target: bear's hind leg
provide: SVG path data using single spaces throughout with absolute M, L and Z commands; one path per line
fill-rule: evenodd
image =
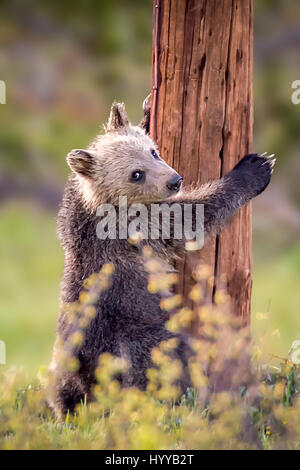
M 56 381 L 54 388 L 54 398 L 52 401 L 51 406 L 54 410 L 56 415 L 61 418 L 64 418 L 68 412 L 72 414 L 74 413 L 77 405 L 81 403 L 85 402 L 86 399 L 90 399 L 90 389 L 78 375 L 66 375 L 62 374 Z

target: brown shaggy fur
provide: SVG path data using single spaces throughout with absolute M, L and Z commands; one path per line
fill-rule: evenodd
M 195 189 L 184 189 L 176 195 L 166 185 L 177 173 L 160 158 L 157 147 L 147 134 L 149 127 L 149 108 L 145 109 L 145 116 L 141 126 L 133 126 L 129 123 L 123 104 L 113 103 L 105 134 L 97 137 L 87 149 L 70 151 L 66 159 L 72 171 L 67 183 L 58 217 L 58 234 L 65 253 L 65 262 L 61 295 L 61 309 L 57 330 L 57 342 L 68 345 L 68 340 L 79 327 L 69 322 L 68 307 L 77 302 L 85 280 L 94 273 L 98 273 L 105 263 L 111 263 L 116 267 L 109 287 L 100 296 L 96 303 L 96 315 L 86 329 L 83 343 L 72 351 L 80 363 L 77 372 L 68 372 L 59 366 L 55 351 L 51 367 L 55 377 L 55 390 L 51 404 L 58 414 L 65 414 L 68 410 L 73 411 L 76 404 L 86 396 L 91 399 L 93 385 L 95 381 L 94 373 L 100 354 L 107 352 L 126 359 L 129 363 L 129 371 L 119 380 L 126 386 L 146 387 L 146 369 L 151 367 L 151 350 L 161 342 L 174 336 L 164 327 L 170 313 L 160 308 L 161 294 L 151 294 L 147 288 L 148 278 L 144 265 L 141 247 L 122 239 L 110 240 L 99 240 L 95 232 L 98 220 L 96 209 L 102 202 L 117 205 L 120 196 L 127 196 L 129 204 L 133 202 L 142 202 L 148 205 L 155 200 L 170 205 L 176 202 L 181 205 L 189 203 L 193 206 L 192 218 L 194 223 L 196 204 L 204 204 L 204 226 L 206 239 L 213 233 L 218 232 L 228 222 L 235 212 L 264 190 L 270 180 L 274 161 L 259 155 L 247 155 L 226 177 Z M 172 269 L 172 263 L 183 251 L 186 240 L 164 240 L 160 235 L 158 240 L 149 241 L 155 255 L 166 263 L 166 269 Z M 191 351 L 185 337 L 179 335 L 174 357 L 179 358 L 185 367 Z M 140 185 L 131 181 L 130 176 L 136 170 L 145 172 L 145 180 Z M 184 375 L 181 382 L 183 388 L 188 385 L 188 377 Z M 172 224 L 174 229 L 175 219 L 171 217 Z

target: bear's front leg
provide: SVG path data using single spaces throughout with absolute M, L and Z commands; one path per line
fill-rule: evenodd
M 184 189 L 181 194 L 164 202 L 170 205 L 175 202 L 181 204 L 184 212 L 184 205 L 189 204 L 193 205 L 192 218 L 193 231 L 197 228 L 196 221 L 196 205 L 203 204 L 204 208 L 204 228 L 205 242 L 214 234 L 219 232 L 228 223 L 238 210 L 244 206 L 253 198 L 260 194 L 269 184 L 275 161 L 272 156 L 268 157 L 264 154 L 249 154 L 244 157 L 229 173 L 222 178 L 211 182 L 194 189 Z M 176 223 L 174 217 L 171 222 Z

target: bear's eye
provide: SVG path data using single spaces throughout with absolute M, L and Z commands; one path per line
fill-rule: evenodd
M 151 151 L 152 156 L 156 159 L 159 159 L 159 157 L 157 153 L 153 148 Z
M 145 181 L 145 172 L 140 170 L 136 170 L 133 172 L 132 173 L 130 178 L 132 182 L 134 182 L 141 183 Z

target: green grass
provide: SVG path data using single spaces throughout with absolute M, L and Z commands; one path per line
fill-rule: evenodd
M 166 367 L 170 368 L 170 358 L 156 370 L 160 379 L 158 388 L 152 380 L 151 391 L 142 391 L 132 388 L 121 389 L 114 377 L 120 370 L 120 364 L 116 358 L 102 357 L 97 373 L 98 384 L 95 390 L 95 401 L 89 405 L 85 400 L 77 406 L 74 416 L 68 413 L 63 419 L 56 418 L 46 404 L 48 393 L 45 388 L 36 380 L 29 384 L 20 372 L 16 373 L 7 369 L 0 373 L 0 449 L 9 450 L 61 449 L 108 450 L 132 449 L 136 450 L 185 449 L 237 449 L 241 450 L 258 449 L 299 449 L 300 425 L 300 406 L 299 400 L 300 382 L 300 367 L 283 364 L 274 372 L 270 369 L 264 369 L 264 374 L 259 376 L 259 382 L 256 386 L 256 395 L 253 395 L 253 386 L 249 388 L 244 387 L 240 394 L 234 393 L 214 392 L 207 397 L 205 405 L 194 388 L 189 389 L 187 395 L 182 397 L 174 404 L 174 388 L 166 378 Z M 172 398 L 162 400 L 158 397 L 161 393 Z
M 35 373 L 41 364 L 47 364 L 50 358 L 54 337 L 58 306 L 59 284 L 63 263 L 63 257 L 55 233 L 55 216 L 44 212 L 35 207 L 13 203 L 0 209 L 0 255 L 1 263 L 0 286 L 0 339 L 6 343 L 7 364 L 12 365 L 24 366 L 29 373 Z
M 0 282 L 0 340 L 5 341 L 7 349 L 7 364 L 22 366 L 31 374 L 35 374 L 40 366 L 49 362 L 54 338 L 58 307 L 59 287 L 63 266 L 63 254 L 56 236 L 55 214 L 47 212 L 28 204 L 17 202 L 2 207 L 0 211 L 0 257 L 1 261 Z M 255 259 L 254 268 L 252 315 L 252 327 L 254 339 L 258 340 L 265 334 L 265 351 L 269 354 L 277 354 L 285 357 L 292 342 L 299 332 L 299 316 L 300 294 L 299 284 L 300 274 L 300 244 L 283 251 L 265 262 Z M 268 319 L 258 320 L 255 314 L 268 312 Z M 277 329 L 280 333 L 280 338 L 276 333 L 272 335 Z
M 148 393 L 130 389 L 120 391 L 116 382 L 110 383 L 108 379 L 112 366 L 100 374 L 101 380 L 97 402 L 91 406 L 81 404 L 75 417 L 68 417 L 64 423 L 57 420 L 45 405 L 46 392 L 35 377 L 41 366 L 49 364 L 55 333 L 55 328 L 58 308 L 59 286 L 63 265 L 63 254 L 56 237 L 55 215 L 44 211 L 27 203 L 16 202 L 2 207 L 0 211 L 0 340 L 5 341 L 7 349 L 7 366 L 0 366 L 0 411 L 2 419 L 0 423 L 0 448 L 9 449 L 125 449 L 258 448 L 299 448 L 299 403 L 300 380 L 299 368 L 288 366 L 268 370 L 258 368 L 265 378 L 260 376 L 262 386 L 260 404 L 249 406 L 246 392 L 246 405 L 234 396 L 217 393 L 205 407 L 199 405 L 193 393 L 175 407 L 172 403 L 154 399 Z M 263 334 L 265 353 L 286 356 L 292 342 L 297 337 L 300 299 L 298 284 L 300 276 L 300 244 L 283 251 L 268 261 L 256 263 L 254 273 L 252 328 L 254 338 L 259 342 Z M 257 438 L 254 442 L 243 425 L 245 411 Z M 268 319 L 259 320 L 254 313 L 268 313 Z M 163 396 L 172 396 L 172 390 L 167 383 Z M 12 366 L 22 366 L 25 373 L 12 371 Z M 281 333 L 279 337 L 271 333 L 277 330 Z M 271 358 L 263 362 L 270 365 Z M 43 372 L 39 377 L 44 378 Z
M 258 341 L 264 335 L 264 349 L 269 354 L 276 354 L 286 357 L 292 343 L 300 333 L 299 323 L 300 303 L 300 243 L 283 251 L 265 262 L 260 262 L 254 263 L 253 284 L 252 315 L 252 329 L 254 338 Z M 268 314 L 266 319 L 259 320 L 259 313 Z

